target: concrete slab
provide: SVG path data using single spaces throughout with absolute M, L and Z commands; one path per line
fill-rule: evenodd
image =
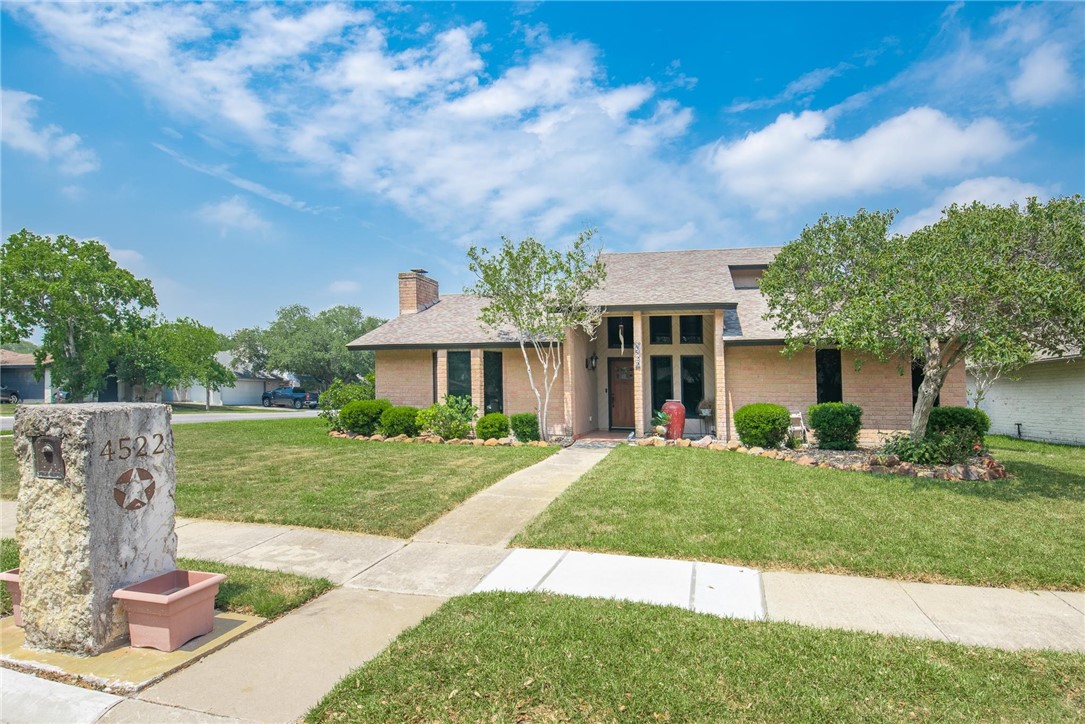
M 222 724 L 241 723 L 245 720 L 217 716 L 210 714 L 133 699 L 126 699 L 120 701 L 97 720 L 98 724 Z
M 195 519 L 184 518 L 180 517 L 175 517 L 175 528 L 179 528 L 193 523 L 198 521 Z
M 304 529 L 292 529 L 229 557 L 227 562 L 260 568 L 285 571 L 305 575 L 325 577 L 337 584 L 345 582 L 405 545 L 406 541 L 385 537 Z
M 503 548 L 529 523 L 550 504 L 551 498 L 521 498 L 500 496 L 487 493 L 476 495 L 413 536 L 415 541 L 483 546 L 494 546 Z
M 425 542 L 413 542 L 344 584 L 348 587 L 418 595 L 448 597 L 467 593 L 507 555 L 506 549 Z
M 289 531 L 291 528 L 227 522 L 198 520 L 177 529 L 178 543 L 178 556 L 204 559 L 225 562 L 231 557 L 259 544 L 266 542 Z
M 14 538 L 15 534 L 17 503 L 13 501 L 0 501 L 0 538 Z
M 515 549 L 475 587 L 473 592 L 496 591 L 529 592 L 534 590 L 539 583 L 562 559 L 568 551 L 553 550 Z
M 372 658 L 404 630 L 430 614 L 446 599 L 346 589 L 336 589 L 204 660 L 145 690 L 139 699 L 229 717 L 268 722 L 297 721 L 347 673 Z
M 772 621 L 787 621 L 815 627 L 855 630 L 942 640 L 947 639 L 900 586 L 897 582 L 874 579 L 811 573 L 764 572 L 762 576 L 766 607 L 766 619 Z
M 765 614 L 760 572 L 752 569 L 719 564 L 698 562 L 694 564 L 694 586 L 692 610 L 724 617 L 731 617 L 755 620 L 764 620 Z
M 2 708 L 2 721 L 6 724 L 40 724 L 44 722 L 62 722 L 66 724 L 90 724 L 96 721 L 108 710 L 122 701 L 122 697 L 42 679 L 9 669 L 0 669 L 0 689 L 3 693 Z
M 206 635 L 193 639 L 175 651 L 169 652 L 119 645 L 94 656 L 84 657 L 55 652 L 40 651 L 24 648 L 25 637 L 22 628 L 15 626 L 13 617 L 0 618 L 0 661 L 8 661 L 17 666 L 58 671 L 116 692 L 134 692 L 169 673 L 203 657 L 235 640 L 264 623 L 264 618 L 233 613 L 219 613 L 215 617 L 213 630 Z
M 568 553 L 547 578 L 539 584 L 537 590 L 584 597 L 601 597 L 689 608 L 693 570 L 693 562 L 578 552 Z
M 1085 651 L 1085 615 L 1051 592 L 1030 592 L 1002 589 L 917 583 L 903 583 L 902 587 L 950 641 L 971 645 L 992 646 L 1006 649 L 1039 648 L 1073 651 Z
M 1080 612 L 1085 614 L 1085 593 L 1075 592 L 1054 592 L 1054 595 L 1071 607 Z

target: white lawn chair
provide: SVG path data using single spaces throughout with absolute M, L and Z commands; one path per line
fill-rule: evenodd
M 801 438 L 803 442 L 806 442 L 807 432 L 808 428 L 806 426 L 801 412 L 793 412 L 790 414 L 791 424 L 789 428 L 789 434 L 792 436 L 797 436 Z

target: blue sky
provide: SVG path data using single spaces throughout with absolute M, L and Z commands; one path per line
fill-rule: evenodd
M 560 246 L 582 228 L 597 227 L 606 250 L 623 251 L 785 244 L 822 213 L 851 213 L 860 208 L 898 208 L 901 232 L 932 222 L 947 203 L 979 200 L 992 203 L 1085 192 L 1085 6 L 1080 4 L 796 3 L 436 3 L 367 5 L 220 3 L 127 6 L 4 2 L 2 20 L 2 235 L 22 229 L 104 241 L 121 265 L 154 282 L 164 315 L 194 317 L 223 331 L 268 323 L 278 307 L 300 302 L 316 310 L 347 302 L 379 316 L 395 316 L 395 272 L 423 265 L 451 293 L 470 283 L 464 249 L 530 235 Z

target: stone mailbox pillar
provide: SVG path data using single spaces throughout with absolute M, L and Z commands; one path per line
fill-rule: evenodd
M 176 569 L 175 500 L 175 464 L 169 407 L 158 404 L 97 403 L 89 404 L 18 406 L 15 421 L 15 451 L 22 474 L 18 497 L 17 538 L 20 556 L 23 619 L 27 646 L 87 655 L 96 654 L 128 632 L 124 610 L 111 596 L 116 589 Z

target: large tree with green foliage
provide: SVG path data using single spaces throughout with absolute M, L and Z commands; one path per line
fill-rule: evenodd
M 974 364 L 1012 369 L 1026 363 L 1036 351 L 1060 352 L 1085 343 L 1085 200 L 1077 195 L 1041 203 L 1032 197 L 1025 206 L 951 205 L 938 222 L 906 235 L 888 234 L 895 213 L 860 211 L 852 217 L 823 217 L 781 251 L 761 279 L 761 290 L 767 299 L 770 319 L 785 333 L 789 355 L 808 345 L 835 344 L 869 354 L 878 359 L 919 360 L 924 373 L 912 419 L 911 438 L 919 440 L 925 435 L 929 413 L 950 369 L 967 358 Z
M 526 365 L 529 382 L 536 397 L 541 436 L 548 440 L 547 414 L 552 387 L 560 375 L 562 360 L 561 350 L 569 328 L 580 328 L 593 337 L 601 319 L 602 309 L 587 303 L 588 293 L 602 284 L 606 273 L 598 251 L 588 245 L 594 232 L 590 229 L 580 234 L 567 251 L 551 250 L 530 236 L 517 243 L 503 236 L 501 246 L 495 251 L 472 246 L 468 251 L 469 269 L 477 276 L 477 282 L 465 292 L 487 299 L 487 304 L 480 314 L 480 321 L 489 328 L 511 334 L 514 341 L 518 342 Z M 536 380 L 535 365 L 540 367 L 540 380 Z
M 255 371 L 280 371 L 313 378 L 326 387 L 335 380 L 354 381 L 360 380 L 375 369 L 373 352 L 356 352 L 348 350 L 346 344 L 384 323 L 383 319 L 365 315 L 359 307 L 343 305 L 332 307 L 314 315 L 304 305 L 296 304 L 279 309 L 276 318 L 267 329 L 247 328 L 238 331 L 231 338 L 233 352 L 238 360 Z
M 4 342 L 14 342 L 30 336 L 35 328 L 42 330 L 42 344 L 35 352 L 40 375 L 42 360 L 51 355 L 54 385 L 66 387 L 75 400 L 103 388 L 109 363 L 114 353 L 115 334 L 137 323 L 142 310 L 158 306 L 150 280 L 139 279 L 116 264 L 103 244 L 93 240 L 82 242 L 64 235 L 54 237 L 40 236 L 24 229 L 9 237 L 0 249 L 0 338 Z
M 227 346 L 228 341 L 213 329 L 189 318 L 181 318 L 173 322 L 150 318 L 144 323 L 118 335 L 116 367 L 118 378 L 134 385 L 172 387 L 185 387 L 197 382 L 206 388 L 205 406 L 210 407 L 210 392 L 233 384 L 236 379 L 234 373 L 217 360 L 216 355 Z

